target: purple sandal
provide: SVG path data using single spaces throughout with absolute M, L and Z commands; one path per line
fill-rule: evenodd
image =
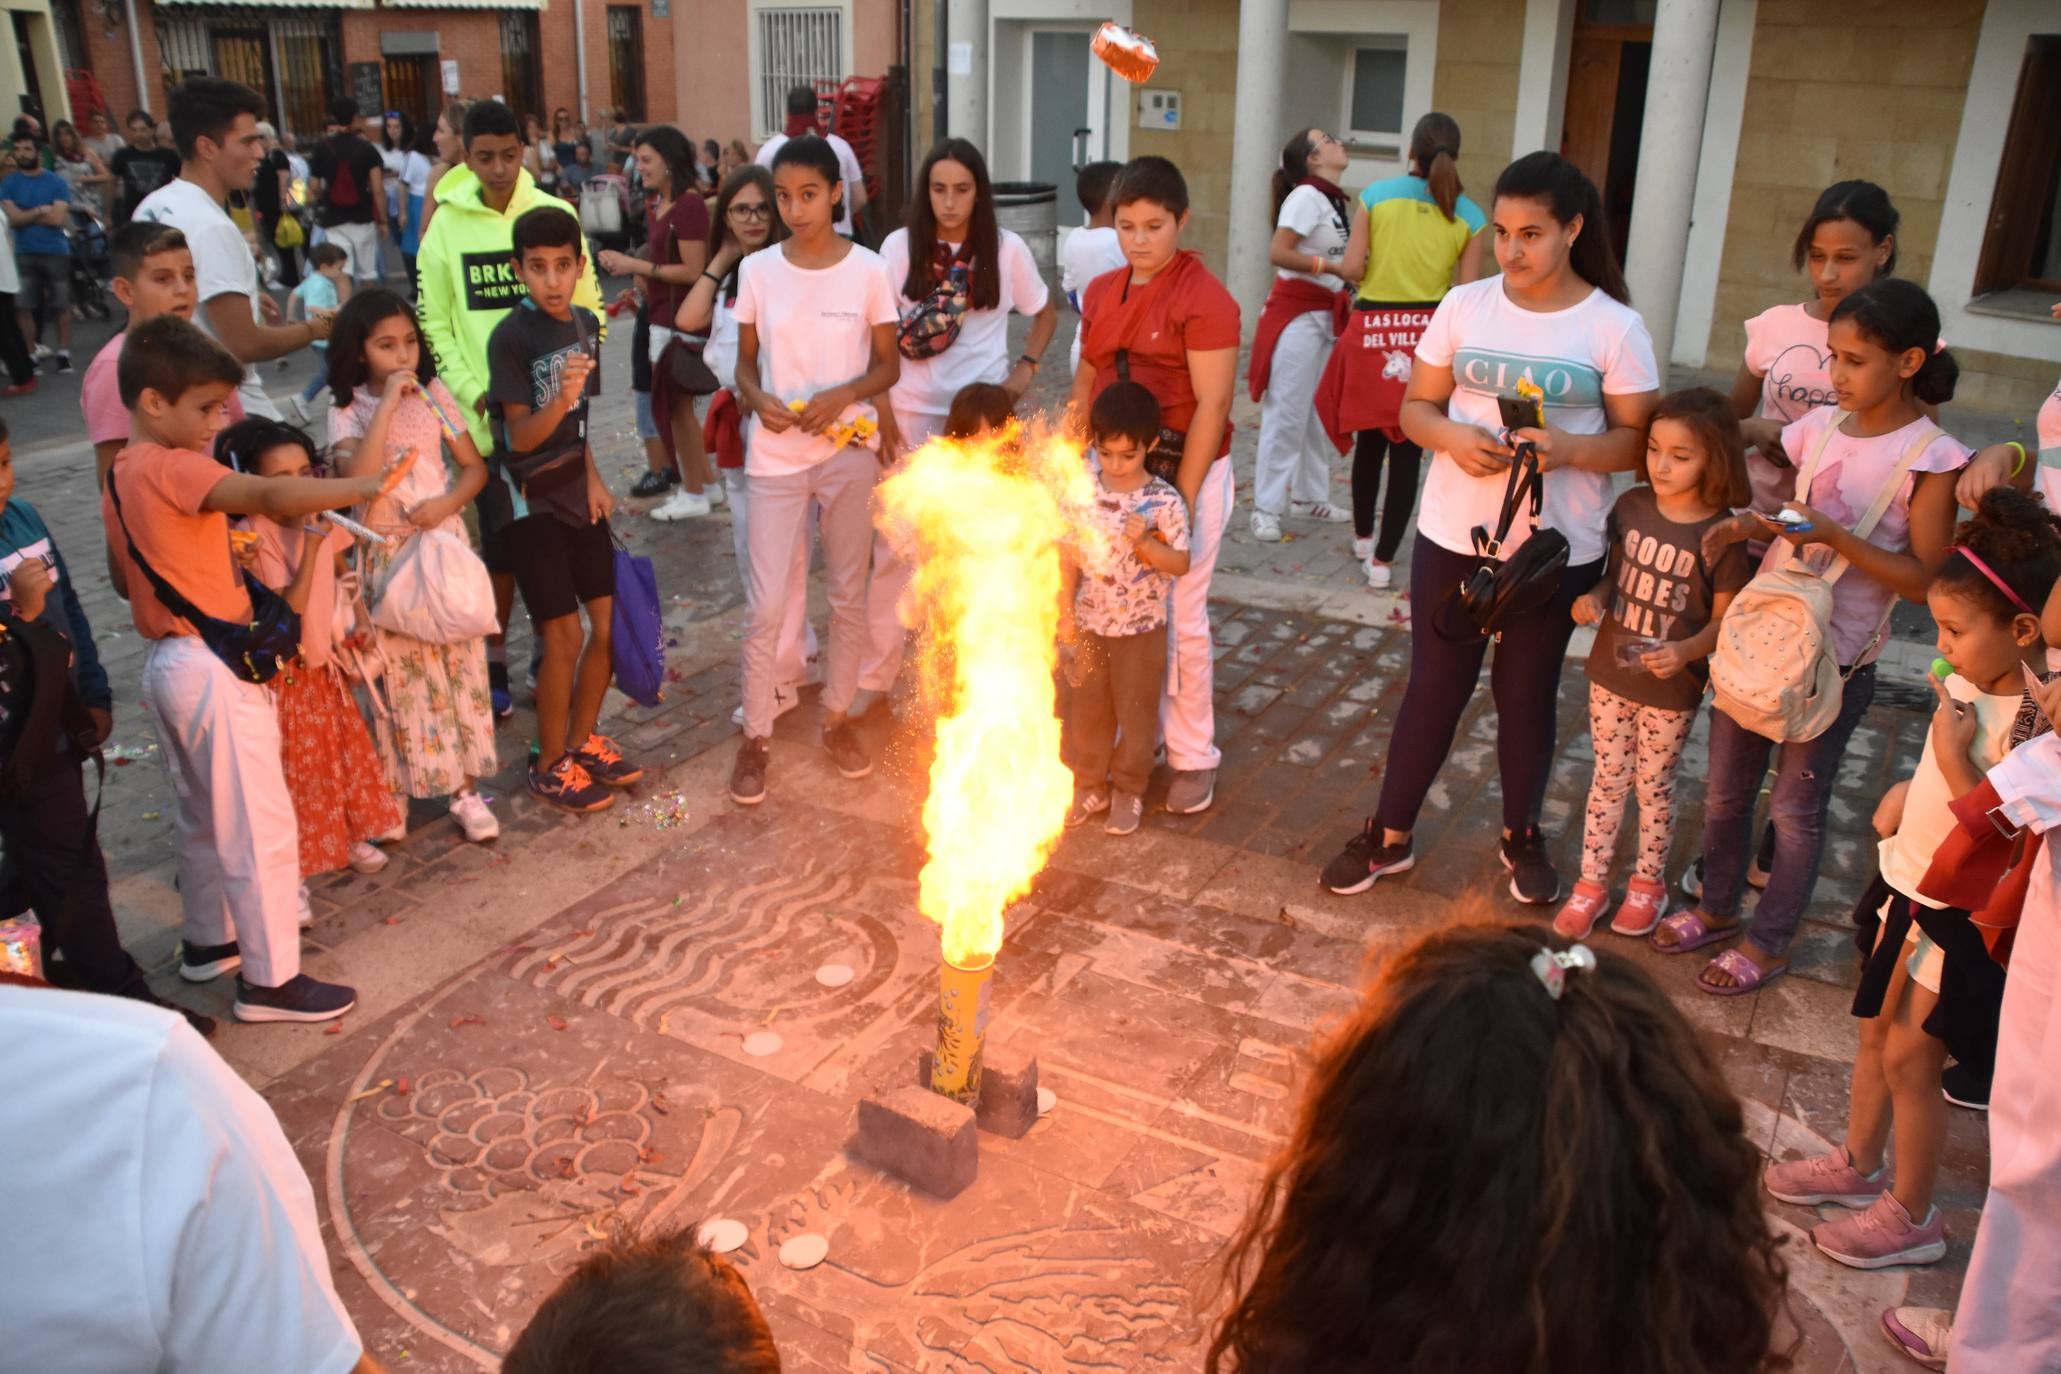
M 1661 921 L 1655 931 L 1666 930 L 1673 936 L 1675 943 L 1663 944 L 1655 939 L 1654 946 L 1660 953 L 1669 955 L 1680 954 L 1738 935 L 1742 930 L 1739 922 L 1716 927 L 1709 926 L 1697 911 L 1675 913 Z
M 1730 986 L 1714 986 L 1699 974 L 1698 985 L 1702 991 L 1715 996 L 1741 996 L 1758 990 L 1787 971 L 1788 966 L 1786 962 L 1772 969 L 1764 970 L 1735 946 L 1718 954 L 1706 968 L 1705 973 L 1714 968 L 1723 970 L 1736 981 Z

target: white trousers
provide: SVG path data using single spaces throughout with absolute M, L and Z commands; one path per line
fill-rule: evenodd
M 1334 344 L 1328 312 L 1310 311 L 1295 318 L 1282 330 L 1273 356 L 1267 390 L 1263 395 L 1255 465 L 1254 503 L 1257 509 L 1279 517 L 1287 513 L 1290 502 L 1328 501 L 1330 480 L 1328 455 L 1335 452 L 1316 412 L 1314 396 Z
M 884 536 L 875 531 L 871 572 L 867 595 L 867 642 L 857 681 L 859 688 L 886 693 L 901 670 L 908 628 L 901 603 L 913 578 L 913 569 L 902 560 Z M 909 412 L 896 407 L 893 412 L 906 454 L 942 433 L 946 416 Z
M 773 672 L 776 687 L 794 686 L 809 680 L 819 661 L 820 646 L 808 614 L 807 583 L 810 538 L 796 544 L 789 582 L 789 597 L 776 646 Z M 722 476 L 731 511 L 733 546 L 748 610 L 754 605 L 749 570 L 748 537 L 751 483 L 744 469 L 723 469 Z
M 747 548 L 751 623 L 743 653 L 745 732 L 751 739 L 769 736 L 775 716 L 776 657 L 781 628 L 794 601 L 793 574 L 797 553 L 807 559 L 811 505 L 818 507 L 818 536 L 823 546 L 830 613 L 829 646 L 822 704 L 827 714 L 843 714 L 852 704 L 865 634 L 865 589 L 871 545 L 871 494 L 879 473 L 878 455 L 867 448 L 848 448 L 799 473 L 753 475 Z
M 346 252 L 345 273 L 358 282 L 377 282 L 382 280 L 380 235 L 376 223 L 341 223 L 328 227 L 326 241 L 342 248 Z
M 2061 1080 L 2054 1072 L 2061 1059 L 2061 847 L 2061 827 L 2047 832 L 2040 870 L 2032 881 L 2012 951 L 2002 1008 L 1989 1116 L 1990 1162 L 1989 1189 L 1961 1290 L 1948 1363 L 1949 1374 L 2030 1374 L 2061 1370 Z
M 1213 639 L 1207 603 L 1214 567 L 1231 513 L 1235 490 L 1229 458 L 1215 461 L 1200 487 L 1191 519 L 1189 572 L 1174 580 L 1170 612 L 1172 639 L 1168 656 L 1168 686 L 1160 718 L 1170 767 L 1182 771 L 1212 770 L 1218 767 L 1222 757 L 1214 742 L 1213 685 Z
M 173 636 L 154 642 L 146 660 L 142 691 L 175 796 L 176 855 L 185 939 L 196 946 L 239 942 L 245 980 L 258 986 L 277 987 L 300 973 L 298 894 L 300 879 L 296 819 L 281 765 L 281 740 L 273 695 L 268 688 L 239 680 L 197 637 Z

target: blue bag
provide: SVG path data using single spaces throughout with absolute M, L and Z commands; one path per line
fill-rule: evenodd
M 651 559 L 631 554 L 617 538 L 614 556 L 614 591 L 612 621 L 612 664 L 617 685 L 634 702 L 652 708 L 661 702 L 666 678 L 664 625 L 654 569 Z

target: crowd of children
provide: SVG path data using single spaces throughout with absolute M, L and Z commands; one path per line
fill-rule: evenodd
M 1277 193 L 1278 341 L 1255 532 L 1323 499 L 1298 476 L 1323 360 L 1321 311 L 1383 250 L 1381 205 L 1436 206 L 1436 282 L 1402 292 L 1424 310 L 1414 369 L 1377 431 L 1396 462 L 1435 455 L 1410 565 L 1421 596 L 1410 683 L 1378 810 L 1322 877 L 1344 895 L 1416 864 L 1410 833 L 1479 678 L 1490 633 L 1512 895 L 1556 910 L 1553 932 L 1448 933 L 1414 949 L 1320 1067 L 1290 1160 L 1270 1175 L 1231 1260 L 1240 1295 L 1209 1356 L 1239 1369 L 1300 1368 L 1365 1332 L 1425 1363 L 1520 1364 L 1543 1335 L 1556 1368 L 1584 1367 L 1605 1340 L 1658 1348 L 1670 1329 L 1722 1321 L 1765 1354 L 1784 1272 L 1751 1191 L 1755 1157 L 1707 1050 L 1644 978 L 1583 944 L 1599 925 L 1673 955 L 1725 944 L 1695 980 L 1706 994 L 1738 997 L 1779 978 L 1816 882 L 1838 765 L 1875 694 L 1876 660 L 1896 600 L 1925 601 L 1938 628 L 1937 707 L 1915 775 L 1881 800 L 1879 875 L 1858 910 L 1861 1032 L 1844 1141 L 1826 1156 L 1770 1164 L 1761 1183 L 1779 1200 L 1849 1209 L 1811 1232 L 1822 1253 L 1855 1268 L 1935 1262 L 1947 1247 L 1933 1192 L 1945 1135 L 1945 1072 L 2024 1086 L 2054 992 L 2020 993 L 2013 944 L 2047 950 L 2056 880 L 2024 846 L 1989 867 L 1944 857 L 1980 841 L 1971 798 L 2030 832 L 2061 814 L 2021 761 L 2050 757 L 2061 698 L 2061 519 L 2034 489 L 2061 461 L 2011 444 L 1974 453 L 1938 425 L 1958 372 L 1927 293 L 1894 275 L 1896 212 L 1877 186 L 1851 181 L 1826 190 L 1796 240 L 1813 299 L 1756 316 L 1734 393 L 1662 390 L 1649 338 L 1626 298 L 1593 185 L 1552 153 L 1513 162 L 1492 198 L 1498 277 L 1444 287 L 1481 266 L 1452 163 L 1458 127 L 1425 123 L 1411 174 L 1348 217 L 1336 147 L 1317 129 L 1291 139 Z M 611 676 L 616 544 L 589 427 L 604 325 L 579 219 L 532 184 L 512 115 L 480 102 L 420 248 L 420 304 L 349 284 L 319 246 L 293 309 L 336 311 L 319 385 L 333 397 L 328 444 L 236 408 L 244 365 L 197 327 L 193 258 L 179 229 L 138 219 L 111 246 L 127 327 L 86 369 L 81 404 L 96 455 L 107 569 L 149 648 L 142 697 L 173 784 L 185 979 L 234 974 L 243 1021 L 333 1020 L 356 995 L 300 969 L 309 876 L 382 867 L 416 800 L 442 799 L 467 841 L 500 833 L 478 782 L 497 770 L 511 584 L 536 627 L 534 796 L 575 813 L 602 809 L 643 774 L 599 724 Z M 947 140 L 924 161 L 910 223 L 875 254 L 843 232 L 845 177 L 829 143 L 805 134 L 724 181 L 706 235 L 649 328 L 697 337 L 719 383 L 705 435 L 728 486 L 749 615 L 731 799 L 748 807 L 766 796 L 771 734 L 817 658 L 805 605 L 811 545 L 821 544 L 831 616 L 822 686 L 822 746 L 845 779 L 874 767 L 856 723 L 899 673 L 906 573 L 874 534 L 874 485 L 921 442 L 1003 431 L 1058 323 L 1023 241 L 997 228 L 985 164 L 972 144 Z M 1071 242 L 1064 286 L 1082 314 L 1069 417 L 1094 473 L 1093 525 L 1067 553 L 1061 628 L 1075 797 L 1065 823 L 1136 832 L 1160 741 L 1174 773 L 1168 810 L 1202 811 L 1216 791 L 1208 580 L 1232 510 L 1229 404 L 1240 332 L 1238 306 L 1182 239 L 1188 187 L 1173 164 L 1154 157 L 1080 173 L 1091 226 Z M 66 562 L 14 482 L 0 431 L 0 620 L 53 625 L 72 646 L 73 720 L 45 722 L 0 804 L 16 899 L 36 907 L 73 986 L 151 1000 L 114 927 L 79 763 L 108 734 L 112 701 Z M 1556 1274 L 1614 1235 L 1611 1207 L 1662 1209 L 1702 1196 L 1701 1254 L 1682 1235 L 1647 1235 L 1639 1268 L 1701 1276 L 1642 1306 L 1636 1278 L 1619 1294 L 1637 1329 L 1542 1331 L 1527 1313 L 1558 1303 Z M 1584 667 L 1593 753 L 1577 878 L 1565 896 L 1539 823 L 1567 643 L 1577 625 L 1595 629 Z M 1512 467 L 1536 459 L 1545 486 L 1529 535 L 1562 543 L 1498 624 L 1433 591 L 1476 573 Z M 411 549 L 439 539 L 474 560 L 464 513 L 475 504 L 492 616 L 441 638 L 381 616 Z M 1484 1177 L 1554 1240 L 1429 1269 L 1409 1247 Z M 1542 1016 L 1595 1021 L 1582 1065 L 1555 1051 L 1429 1082 L 1413 1065 L 1465 1059 L 1503 999 L 1518 1043 Z M 1678 778 L 1689 738 L 1714 691 L 1693 906 L 1668 914 Z M 1454 1124 L 1477 1169 L 1441 1157 L 1394 1210 L 1366 1193 L 1370 1157 L 1406 1173 L 1431 1155 L 1412 1112 L 1356 1112 L 1354 1104 L 1438 1098 L 1422 1119 Z M 1563 1160 L 1499 1168 L 1603 1080 L 1610 1109 L 1566 1153 L 1618 1178 L 1599 1202 Z M 1459 356 L 1486 341 L 1559 373 L 1534 423 L 1496 422 L 1509 393 L 1467 372 Z M 1461 1331 L 1440 1318 L 1458 1281 L 1494 1295 L 1529 1284 L 1534 1307 Z M 2028 1157 L 2023 1196 L 2051 1197 L 2051 1148 L 2019 1103 L 1998 1106 Z M 1915 1359 L 1942 1357 L 1947 1318 L 1898 1310 L 1884 1328 Z M 1306 1236 L 1363 1219 L 1352 1293 Z M 1763 895 L 1744 917 L 1757 800 L 1769 775 Z M 1637 839 L 1620 894 L 1615 879 L 1623 810 L 1637 798 Z M 36 666 L 0 652 L 0 709 Z M 1599 1049 L 1635 1023 L 1654 1031 L 1629 1062 Z M 1402 531 L 1385 528 L 1368 576 L 1382 582 Z M 1028 352 L 1007 356 L 1009 313 L 1032 318 Z M 548 1303 L 508 1366 L 560 1324 Z M 1355 531 L 1371 541 L 1371 483 Z

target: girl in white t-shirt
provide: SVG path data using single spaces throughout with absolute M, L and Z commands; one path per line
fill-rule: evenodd
M 739 329 L 734 308 L 743 260 L 786 237 L 788 232 L 777 211 L 772 173 L 748 161 L 729 172 L 712 206 L 708 266 L 688 288 L 673 323 L 679 333 L 707 336 L 702 357 L 723 388 L 710 402 L 711 456 L 715 459 L 728 496 L 734 552 L 749 611 L 753 603 L 749 571 L 750 485 L 742 460 L 742 440 L 752 424 L 748 416 L 738 417 L 735 384 Z M 777 643 L 774 666 L 776 717 L 799 705 L 799 691 L 804 682 L 820 681 L 818 643 L 806 609 L 807 541 L 797 542 L 787 607 Z M 732 719 L 743 725 L 741 702 Z
M 1336 183 L 1349 164 L 1345 145 L 1320 128 L 1300 130 L 1288 140 L 1272 180 L 1276 225 L 1268 256 L 1277 273 L 1257 327 L 1250 384 L 1261 404 L 1251 531 L 1262 542 L 1278 542 L 1282 537 L 1280 519 L 1291 513 L 1324 522 L 1344 523 L 1351 512 L 1328 502 L 1330 441 L 1315 407 L 1315 393 L 1334 344 L 1334 309 L 1347 283 L 1338 270 L 1350 232 L 1348 199 Z
M 763 800 L 770 731 L 776 714 L 776 645 L 792 592 L 791 571 L 797 546 L 807 546 L 811 505 L 817 507 L 831 614 L 829 659 L 823 696 L 823 742 L 836 769 L 847 778 L 867 777 L 873 765 L 849 718 L 865 631 L 865 584 L 872 540 L 870 501 L 882 454 L 893 444 L 892 412 L 879 416 L 876 435 L 848 442 L 829 433 L 875 417 L 864 401 L 888 391 L 899 375 L 894 294 L 878 255 L 837 233 L 835 223 L 845 215 L 838 155 L 822 138 L 807 134 L 784 143 L 773 158 L 775 204 L 792 237 L 743 261 L 734 311 L 739 328 L 735 386 L 740 405 L 755 421 L 745 452 L 752 507 L 747 550 L 753 607 L 743 657 L 745 737 L 733 767 L 730 795 L 741 806 Z
M 1785 506 L 1802 517 L 1795 528 L 1762 519 L 1763 532 L 1780 536 L 1767 553 L 1763 571 L 1781 567 L 1795 555 L 1822 572 L 1841 559 L 1846 567 L 1832 587 L 1831 639 L 1844 679 L 1841 711 L 1830 729 L 1808 741 L 1780 742 L 1748 730 L 1720 711 L 1712 714 L 1706 794 L 1703 885 L 1698 907 L 1663 920 L 1653 939 L 1664 953 L 1682 953 L 1738 935 L 1753 810 L 1773 750 L 1777 755 L 1768 811 L 1777 835 L 1768 880 L 1743 941 L 1714 958 L 1699 976 L 1699 987 L 1718 996 L 1748 993 L 1787 970 L 1787 951 L 1817 880 L 1829 802 L 1849 740 L 1874 695 L 1876 650 L 1896 598 L 1923 599 L 1952 541 L 1956 478 L 1970 450 L 1938 429 L 1921 408 L 1951 400 L 1959 368 L 1940 340 L 1938 311 L 1922 288 L 1898 278 L 1881 278 L 1844 299 L 1831 313 L 1829 334 L 1836 406 L 1814 408 L 1783 431 L 1782 442 L 1793 467 L 1813 469 L 1810 487 Z M 1889 483 L 1895 483 L 1891 503 L 1864 541 L 1851 530 Z
M 1480 566 L 1471 531 L 1498 523 L 1518 439 L 1536 445 L 1544 475 L 1542 524 L 1564 534 L 1570 551 L 1554 593 L 1542 606 L 1503 624 L 1491 672 L 1503 812 L 1502 856 L 1518 901 L 1546 905 L 1559 899 L 1562 885 L 1537 823 L 1555 751 L 1559 687 L 1575 603 L 1603 574 L 1612 473 L 1635 468 L 1658 396 L 1659 375 L 1647 329 L 1628 304 L 1599 195 L 1581 171 L 1556 154 L 1538 151 L 1509 165 L 1498 180 L 1491 214 L 1500 275 L 1453 288 L 1442 300 L 1420 339 L 1400 421 L 1405 434 L 1433 454 L 1420 508 L 1409 583 L 1416 591 L 1410 669 L 1375 814 L 1324 871 L 1323 881 L 1334 893 L 1362 892 L 1380 876 L 1413 867 L 1412 833 L 1477 684 L 1487 644 L 1452 600 L 1452 592 Z M 1520 384 L 1543 393 L 1544 426 L 1503 433 L 1498 401 L 1520 398 Z M 1529 519 L 1519 516 L 1501 553 L 1506 557 L 1530 535 Z
M 1781 445 L 1781 430 L 1815 408 L 1834 404 L 1826 326 L 1832 310 L 1853 291 L 1895 270 L 1899 214 L 1880 185 L 1852 179 L 1825 188 L 1800 229 L 1791 255 L 1795 270 L 1806 273 L 1815 294 L 1809 301 L 1774 306 L 1745 322 L 1746 347 L 1731 395 L 1748 446 L 1748 464 L 1756 512 L 1771 514 L 1793 495 L 1795 476 Z M 1741 525 L 1759 535 L 1758 523 Z
M 965 138 L 948 138 L 933 147 L 920 166 L 914 183 L 925 191 L 911 199 L 907 227 L 894 230 L 881 245 L 880 255 L 897 296 L 900 375 L 889 394 L 900 453 L 910 452 L 938 435 L 958 391 L 974 383 L 1000 384 L 1016 399 L 1029 388 L 1057 326 L 1057 310 L 1028 246 L 1016 233 L 998 228 L 991 182 L 981 152 Z M 876 535 L 868 594 L 868 637 L 852 713 L 863 716 L 889 692 L 901 668 L 906 631 L 897 609 L 912 574 L 883 536 Z M 1009 358 L 1008 327 L 1011 312 L 1032 317 L 1023 354 Z

